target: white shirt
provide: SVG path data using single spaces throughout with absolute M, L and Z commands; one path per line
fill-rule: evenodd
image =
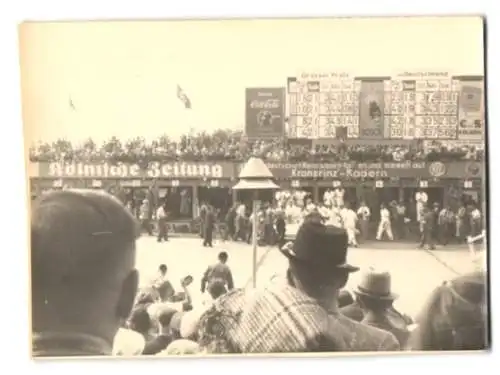
M 479 210 L 478 209 L 474 209 L 471 213 L 471 217 L 474 219 L 479 219 L 481 218 L 481 214 Z
M 237 209 L 236 212 L 238 216 L 243 217 L 244 217 L 246 213 L 246 209 L 245 205 L 241 204 Z
M 157 219 L 164 218 L 166 217 L 166 213 L 163 207 L 164 206 L 160 206 L 157 210 L 156 213 L 156 217 Z
M 307 209 L 308 213 L 312 212 L 314 211 L 316 207 L 314 203 L 310 202 L 312 203 L 307 204 L 306 211 Z
M 386 208 L 384 208 L 380 210 L 380 220 L 385 222 L 390 221 L 390 213 L 388 209 Z
M 428 197 L 427 193 L 423 192 L 417 192 L 415 196 L 415 200 L 418 202 L 421 202 L 426 203 L 428 201 Z
M 350 209 L 346 209 L 344 213 L 343 214 L 343 219 L 345 228 L 355 228 L 356 226 L 357 219 L 357 215 L 354 211 Z
M 329 207 L 334 199 L 334 195 L 332 191 L 330 190 L 328 190 L 324 193 L 323 200 L 326 206 L 327 204 Z
M 329 217 L 330 215 L 328 208 L 327 208 L 324 206 L 320 206 L 318 210 L 320 214 L 324 217 Z
M 358 216 L 359 215 L 364 219 L 368 219 L 370 216 L 371 215 L 370 210 L 367 206 L 360 206 L 357 212 Z

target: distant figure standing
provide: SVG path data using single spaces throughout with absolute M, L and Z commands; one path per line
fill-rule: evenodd
M 358 218 L 356 213 L 348 206 L 343 213 L 343 218 L 344 228 L 347 232 L 348 240 L 349 245 L 356 247 L 358 247 L 358 244 L 356 238 L 356 226 Z
M 206 247 L 206 246 L 213 247 L 212 240 L 213 242 L 213 233 L 215 225 L 215 220 L 216 220 L 214 211 L 212 207 L 211 206 L 207 206 L 204 223 L 203 230 L 204 228 L 203 241 L 203 246 Z
M 393 236 L 391 223 L 390 216 L 390 212 L 387 208 L 385 204 L 381 204 L 380 216 L 380 220 L 377 232 L 376 240 L 381 240 L 384 233 L 385 232 L 386 233 L 388 238 L 392 241 L 393 240 Z
M 201 287 L 201 292 L 204 293 L 207 288 L 207 286 L 208 290 L 213 283 L 222 283 L 228 290 L 232 290 L 234 287 L 232 273 L 228 265 L 226 264 L 228 259 L 228 255 L 225 251 L 218 254 L 218 262 L 213 265 L 208 267 L 204 274 L 202 278 Z
M 234 240 L 235 238 L 236 230 L 235 220 L 236 222 L 236 209 L 237 209 L 236 205 L 233 205 L 227 213 L 225 218 L 227 229 L 227 237 L 228 237 Z
M 358 209 L 357 214 L 359 218 L 359 222 L 361 235 L 362 242 L 368 239 L 369 231 L 369 226 L 370 214 L 371 216 L 370 210 L 364 201 L 363 201 Z
M 140 207 L 139 217 L 141 224 L 142 230 L 145 230 L 150 236 L 153 234 L 151 226 L 150 217 L 150 202 L 146 199 L 144 199 Z
M 283 247 L 285 243 L 286 227 L 285 215 L 283 211 L 278 211 L 276 214 L 276 227 L 278 247 L 281 249 Z
M 168 236 L 167 215 L 167 205 L 166 201 L 157 209 L 156 216 L 158 227 L 158 234 L 157 241 L 160 242 L 164 241 L 168 241 Z
M 207 210 L 207 206 L 203 201 L 200 208 L 200 232 L 199 234 L 202 239 L 204 236 L 205 231 L 204 229 L 205 221 Z
M 240 204 L 239 204 L 236 210 L 235 232 L 236 232 L 235 236 L 235 240 L 241 239 L 241 240 L 245 241 L 247 240 L 246 231 L 246 206 L 242 203 Z
M 435 248 L 433 236 L 433 232 L 435 225 L 435 215 L 433 211 L 424 206 L 423 211 L 421 222 L 421 231 L 422 229 L 421 237 L 421 241 L 418 248 L 426 248 L 426 247 L 430 250 L 434 250 Z

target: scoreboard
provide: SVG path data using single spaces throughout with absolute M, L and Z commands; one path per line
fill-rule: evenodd
M 287 92 L 289 99 L 289 136 L 295 138 L 324 138 L 335 137 L 337 127 L 346 126 L 349 138 L 356 138 L 359 134 L 358 120 L 359 116 L 359 83 L 351 79 L 317 80 L 299 80 L 289 79 Z
M 386 121 L 386 135 L 392 138 L 412 139 L 416 138 L 431 139 L 457 139 L 459 85 L 460 81 L 449 79 L 397 79 L 384 82 L 386 89 L 386 98 L 388 102 L 388 110 Z
M 287 97 L 289 125 L 288 136 L 292 138 L 328 138 L 335 137 L 337 127 L 347 127 L 347 138 L 390 139 L 409 139 L 450 140 L 460 138 L 460 134 L 471 134 L 471 131 L 459 131 L 460 116 L 465 112 L 460 107 L 465 88 L 469 83 L 465 82 L 459 77 L 449 77 L 445 73 L 429 75 L 407 75 L 395 77 L 359 77 L 351 78 L 345 75 L 329 77 L 311 75 L 300 79 L 288 78 Z M 480 96 L 478 100 L 482 102 L 485 98 L 482 89 L 474 93 Z M 482 88 L 482 77 L 476 79 L 475 83 L 479 82 Z

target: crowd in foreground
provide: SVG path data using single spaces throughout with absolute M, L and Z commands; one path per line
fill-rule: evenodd
M 75 144 L 63 139 L 51 143 L 41 142 L 30 148 L 30 162 L 99 162 L 148 164 L 152 162 L 185 161 L 228 161 L 243 162 L 251 156 L 257 156 L 271 162 L 328 162 L 347 161 L 368 162 L 413 160 L 414 161 L 434 161 L 483 160 L 485 151 L 472 145 L 463 145 L 452 142 L 434 142 L 428 147 L 423 147 L 417 143 L 412 145 L 404 144 L 351 144 L 347 141 L 334 144 L 313 146 L 285 138 L 266 140 L 249 140 L 240 131 L 220 130 L 210 134 L 204 133 L 182 137 L 180 141 L 174 141 L 165 136 L 152 141 L 138 138 L 127 141 L 122 141 L 115 137 L 101 144 L 89 139 L 81 144 Z
M 414 350 L 480 350 L 489 348 L 488 329 L 488 311 L 485 270 L 479 265 L 477 270 L 438 285 L 422 306 L 421 314 L 413 319 L 394 309 L 393 302 L 398 296 L 391 291 L 391 277 L 389 272 L 372 269 L 365 270 L 358 286 L 352 293 L 344 289 L 349 276 L 361 269 L 347 263 L 348 237 L 344 229 L 331 225 L 324 225 L 316 214 L 306 217 L 297 234 L 295 241 L 282 246 L 281 251 L 289 262 L 281 277 L 269 281 L 265 288 L 245 289 L 234 286 L 227 253 L 221 252 L 216 263 L 209 265 L 200 282 L 201 301 L 194 300 L 191 288 L 196 287 L 195 277 L 188 275 L 181 280 L 181 291 L 175 291 L 168 277 L 167 265 L 159 265 L 158 276 L 139 290 L 136 267 L 136 242 L 139 235 L 138 222 L 118 200 L 105 193 L 88 190 L 62 190 L 42 195 L 33 202 L 31 216 L 32 325 L 32 347 L 34 356 L 156 355 L 251 353 L 343 352 L 358 352 Z

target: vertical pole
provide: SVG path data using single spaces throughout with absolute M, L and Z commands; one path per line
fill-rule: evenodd
M 252 239 L 253 251 L 252 258 L 253 256 L 252 263 L 253 268 L 252 271 L 252 284 L 253 288 L 256 288 L 257 268 L 257 259 L 258 241 L 257 237 L 258 215 L 258 199 L 257 201 L 258 196 L 257 191 L 254 191 L 253 195 L 253 207 L 252 212 L 253 212 L 252 235 Z
M 199 209 L 200 205 L 199 198 L 199 185 L 197 184 L 193 184 L 191 188 L 192 188 L 192 218 L 194 219 L 198 217 L 199 215 Z

